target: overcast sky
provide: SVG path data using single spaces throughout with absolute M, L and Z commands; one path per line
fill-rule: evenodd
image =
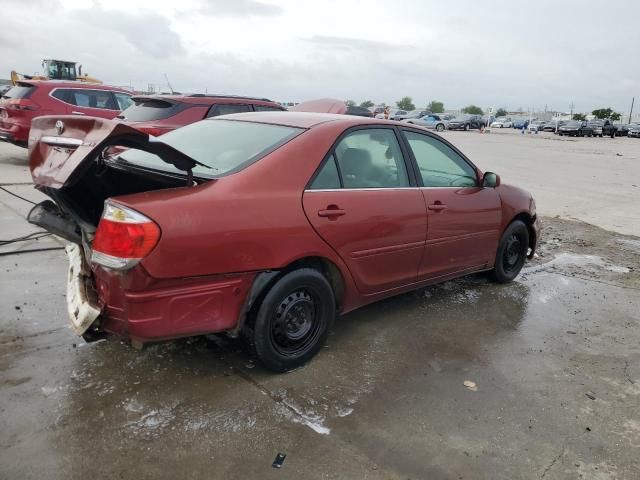
M 390 103 L 408 94 L 419 107 L 431 100 L 442 100 L 447 108 L 458 108 L 473 103 L 483 107 L 534 108 L 567 111 L 573 101 L 577 112 L 608 106 L 627 113 L 633 95 L 640 97 L 640 2 L 634 0 L 608 2 L 585 0 L 485 1 L 471 0 L 443 1 L 255 0 L 0 0 L 0 77 L 7 77 L 12 68 L 24 73 L 38 72 L 42 58 L 61 58 L 80 62 L 88 73 L 110 84 L 145 88 L 150 82 L 166 89 L 164 74 L 168 75 L 174 89 L 185 92 L 229 93 L 264 96 L 284 101 L 328 97 Z

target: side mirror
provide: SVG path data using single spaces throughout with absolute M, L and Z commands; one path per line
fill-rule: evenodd
M 500 182 L 500 177 L 498 174 L 491 172 L 485 172 L 483 176 L 482 183 L 482 187 L 494 188 L 499 186 L 501 181 Z

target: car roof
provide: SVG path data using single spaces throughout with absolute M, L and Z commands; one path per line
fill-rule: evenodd
M 365 124 L 378 125 L 383 124 L 407 126 L 407 123 L 372 118 L 340 114 L 304 112 L 278 111 L 270 111 L 268 112 L 250 112 L 230 114 L 218 117 L 211 118 L 211 120 L 238 120 L 250 122 L 275 124 L 301 128 L 311 128 L 317 125 L 330 122 L 340 122 L 346 127 Z
M 75 81 L 51 80 L 20 80 L 17 84 L 17 86 L 24 86 L 24 84 L 31 85 L 35 87 L 66 88 L 94 89 L 103 90 L 115 90 L 130 93 L 134 93 L 126 88 L 114 86 Z
M 248 96 L 230 95 L 204 94 L 177 94 L 165 95 L 153 94 L 149 95 L 141 94 L 134 97 L 137 98 L 153 99 L 168 100 L 175 102 L 194 104 L 214 104 L 218 103 L 222 100 L 226 102 L 237 103 L 245 102 L 256 103 L 266 103 L 275 104 L 276 102 L 266 98 Z

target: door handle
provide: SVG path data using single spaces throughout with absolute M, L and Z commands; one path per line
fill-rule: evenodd
M 85 115 L 85 113 L 77 111 L 73 111 L 70 113 L 77 115 Z
M 435 203 L 428 206 L 428 209 L 434 211 L 441 211 L 446 209 L 447 207 L 448 209 L 447 205 L 440 203 Z
M 346 214 L 345 210 L 341 209 L 336 205 L 330 205 L 325 209 L 319 210 L 318 212 L 318 216 L 321 217 L 330 217 L 328 218 L 342 216 Z

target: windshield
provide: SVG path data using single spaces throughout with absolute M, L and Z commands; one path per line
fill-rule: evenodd
M 258 160 L 298 135 L 304 129 L 277 125 L 228 120 L 211 119 L 194 123 L 165 134 L 161 138 L 163 142 L 184 153 L 195 160 L 208 166 L 197 165 L 193 170 L 194 176 L 215 177 L 235 172 Z M 180 171 L 153 154 L 140 150 L 131 149 L 120 154 L 117 158 L 129 163 L 161 170 Z
M 578 121 L 569 121 L 564 125 L 571 127 L 577 126 L 581 126 L 582 124 L 582 122 Z

